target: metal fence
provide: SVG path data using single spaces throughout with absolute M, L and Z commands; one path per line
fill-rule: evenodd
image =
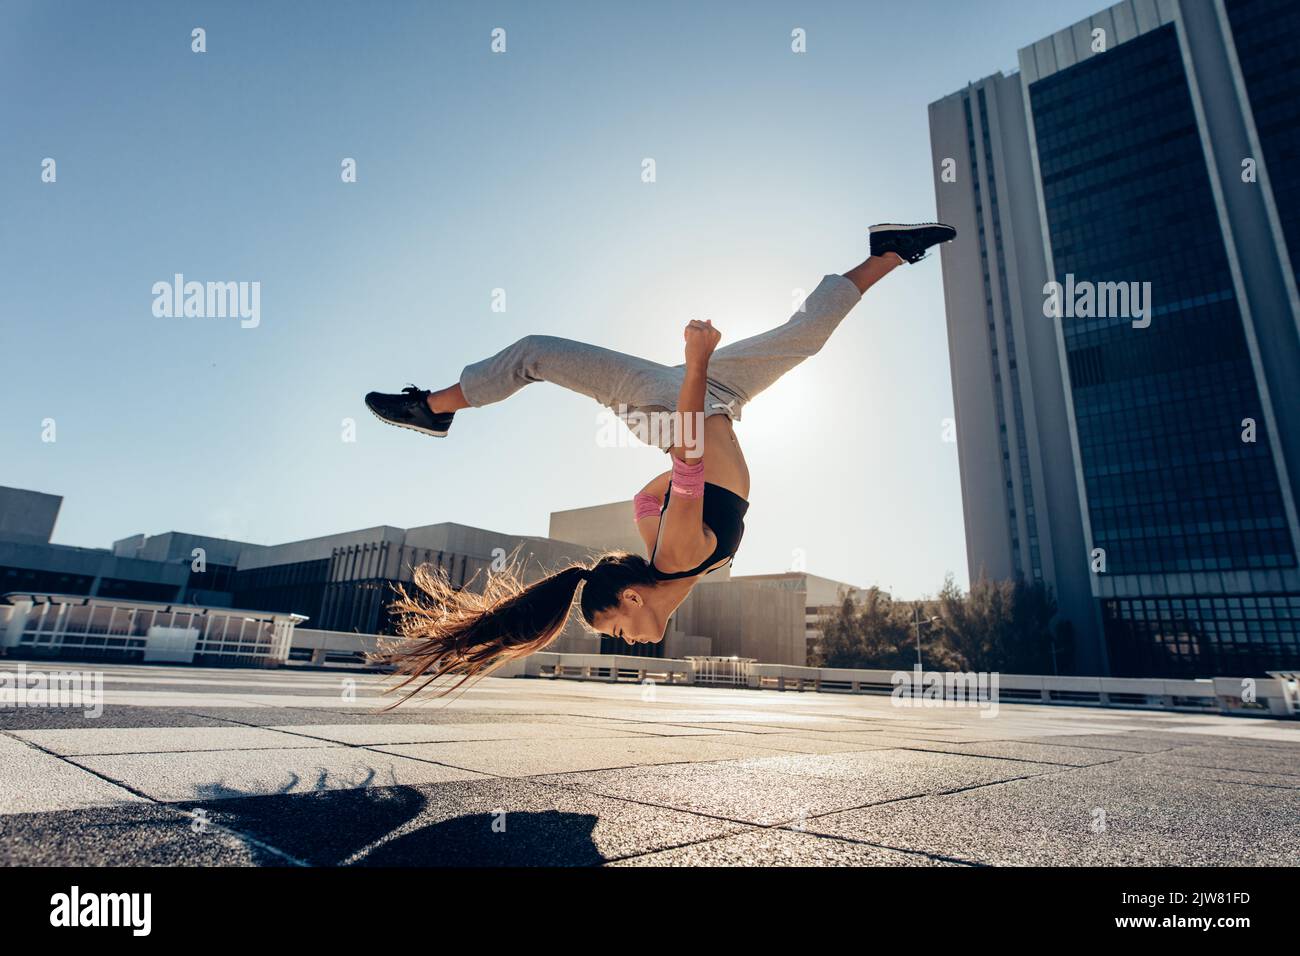
M 692 665 L 695 684 L 711 686 L 729 686 L 750 687 L 751 669 L 756 660 L 749 658 L 714 656 L 689 656 L 685 659 Z
M 1003 704 L 1062 705 L 1211 713 L 1241 716 L 1300 717 L 1300 674 L 1271 672 L 1268 678 L 1216 678 L 1177 680 L 998 674 L 996 699 Z M 513 663 L 497 675 L 598 680 L 610 682 L 634 680 L 780 691 L 890 695 L 899 693 L 900 673 L 914 688 L 916 674 L 886 670 L 858 670 L 765 664 L 746 658 L 690 657 L 683 660 L 540 652 Z

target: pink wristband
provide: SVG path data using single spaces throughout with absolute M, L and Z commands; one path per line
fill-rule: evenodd
M 660 514 L 662 507 L 662 502 L 653 495 L 647 492 L 640 492 L 633 498 L 634 508 L 634 520 L 639 521 L 644 518 Z
M 672 468 L 671 491 L 683 498 L 699 498 L 703 496 L 705 483 L 704 476 L 704 464 L 703 459 L 694 464 L 686 464 L 682 460 L 674 458 Z

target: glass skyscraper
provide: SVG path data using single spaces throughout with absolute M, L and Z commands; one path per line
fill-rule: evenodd
M 962 237 L 942 251 L 971 574 L 1047 580 L 1076 633 L 1075 670 L 1121 676 L 1252 676 L 1300 665 L 1300 595 L 1294 480 L 1300 459 L 1300 308 L 1295 291 L 1296 190 L 1287 174 L 1300 149 L 1300 5 L 1270 0 L 1128 0 L 1020 51 L 1020 73 L 986 78 L 930 107 L 939 217 L 956 225 Z M 1058 282 L 1052 309 L 1048 282 Z

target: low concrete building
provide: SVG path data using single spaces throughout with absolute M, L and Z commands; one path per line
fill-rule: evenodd
M 774 586 L 768 581 L 753 581 L 740 578 L 713 582 L 706 579 L 697 586 L 671 620 L 675 629 L 689 635 L 699 635 L 709 639 L 709 650 L 698 654 L 745 657 L 768 663 L 802 665 L 806 662 L 805 598 L 801 591 Z M 665 640 L 666 650 L 671 649 L 671 642 Z
M 209 606 L 232 605 L 231 581 L 237 556 L 258 546 L 247 543 L 175 532 L 149 537 L 140 535 L 114 542 L 112 549 L 75 547 L 50 543 L 62 497 L 11 488 L 0 488 L 0 594 L 11 591 L 92 596 L 145 601 L 180 602 Z
M 443 570 L 453 586 L 480 589 L 489 571 L 517 560 L 525 582 L 530 582 L 574 562 L 591 560 L 591 550 L 580 545 L 532 536 L 511 535 L 449 522 L 408 529 L 383 526 L 265 547 L 241 554 L 235 578 L 235 601 L 246 606 L 287 610 L 308 615 L 321 630 L 370 634 L 393 633 L 388 610 L 397 586 L 410 586 L 416 567 L 427 564 Z M 565 652 L 590 652 L 599 640 L 571 624 L 563 638 Z
M 240 556 L 254 552 L 262 546 L 246 542 L 180 532 L 171 531 L 157 535 L 139 534 L 113 542 L 112 551 L 114 556 L 188 567 L 189 573 L 182 598 L 186 602 L 209 606 L 228 606 L 234 603 L 233 587 L 235 574 Z
M 0 592 L 17 591 L 87 595 L 157 601 L 182 601 L 190 576 L 189 564 L 167 563 L 117 556 L 107 549 L 84 548 L 35 542 L 0 540 Z
M 733 580 L 760 582 L 772 587 L 796 591 L 803 595 L 804 611 L 804 658 L 796 663 L 802 664 L 809 663 L 821 637 L 820 621 L 823 617 L 836 612 L 845 598 L 857 603 L 863 599 L 866 589 L 828 578 L 801 571 L 790 571 L 768 574 L 746 575 Z
M 548 537 L 511 535 L 447 521 L 409 529 L 384 525 L 274 545 L 262 545 L 173 531 L 118 539 L 110 549 L 78 548 L 48 543 L 61 498 L 0 488 L 0 507 L 13 507 L 19 514 L 1 516 L 0 543 L 0 592 L 61 595 L 212 608 L 249 608 L 250 613 L 292 615 L 312 621 L 312 631 L 293 658 L 319 663 L 352 660 L 378 636 L 395 631 L 388 609 L 398 586 L 410 586 L 415 568 L 425 563 L 441 569 L 455 587 L 480 588 L 490 570 L 517 560 L 526 583 L 575 562 L 588 563 L 608 549 L 646 553 L 633 521 L 631 501 L 553 512 Z M 823 577 L 796 572 L 735 577 L 725 567 L 705 577 L 670 620 L 663 643 L 632 646 L 590 632 L 575 613 L 550 649 L 558 653 L 636 655 L 663 658 L 734 654 L 776 664 L 805 665 L 820 607 L 837 604 L 840 592 L 858 590 Z
M 0 486 L 0 539 L 28 543 L 49 543 L 61 506 L 63 497 L 34 491 Z
M 644 555 L 645 547 L 634 522 L 632 501 L 625 500 L 606 504 L 551 512 L 548 531 L 549 538 L 578 543 L 600 551 L 624 551 Z

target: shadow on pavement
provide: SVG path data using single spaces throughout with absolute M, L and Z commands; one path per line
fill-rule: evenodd
M 299 860 L 317 866 L 441 867 L 510 866 L 588 866 L 604 862 L 592 836 L 598 818 L 593 814 L 552 811 L 508 811 L 502 807 L 449 816 L 417 788 L 400 786 L 256 796 L 184 803 L 176 807 L 275 848 Z M 251 842 L 247 847 L 258 865 L 285 865 L 285 858 Z
M 372 850 L 357 862 L 364 866 L 583 866 L 600 864 L 604 860 L 591 837 L 598 818 L 593 815 L 554 811 L 520 812 L 478 813 L 434 823 L 397 837 Z

